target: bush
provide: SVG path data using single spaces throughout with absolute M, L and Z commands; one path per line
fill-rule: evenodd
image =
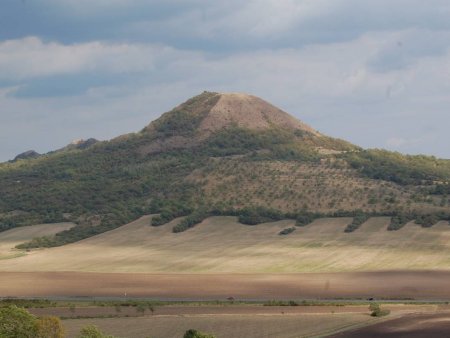
M 349 224 L 344 231 L 348 233 L 355 231 L 357 229 L 370 218 L 370 215 L 365 214 L 362 212 L 357 212 L 357 213 L 353 219 L 352 223 Z
M 185 231 L 191 228 L 200 223 L 206 218 L 209 216 L 207 212 L 201 211 L 197 211 L 188 216 L 178 224 L 173 227 L 173 233 L 177 233 Z
M 386 316 L 390 314 L 390 310 L 385 309 L 381 309 L 380 305 L 377 303 L 371 303 L 369 306 L 369 311 L 371 311 L 371 316 L 376 317 L 381 317 Z
M 295 226 L 305 226 L 313 222 L 318 217 L 315 215 L 314 214 L 305 212 L 298 215 L 297 214 L 296 222 Z
M 37 333 L 36 338 L 63 338 L 65 335 L 65 331 L 62 325 L 61 320 L 57 317 L 52 316 L 43 317 L 38 319 L 37 324 Z
M 205 334 L 193 329 L 189 329 L 191 330 L 186 331 L 183 337 L 184 338 L 215 338 L 215 336 L 209 334 Z
M 387 230 L 391 231 L 395 231 L 400 229 L 404 226 L 409 222 L 411 221 L 411 217 L 407 215 L 398 215 L 391 218 L 391 221 L 387 229 Z
M 185 216 L 191 214 L 194 210 L 189 206 L 176 201 L 168 200 L 166 201 L 154 201 L 151 207 L 152 211 L 159 210 L 160 214 L 152 218 L 151 223 L 152 226 L 159 226 L 167 223 L 178 217 Z
M 295 227 L 291 227 L 289 228 L 284 229 L 278 233 L 280 234 L 278 235 L 287 235 L 295 231 L 296 229 Z
M 79 336 L 78 334 L 77 338 L 116 338 L 113 336 L 104 334 L 104 333 L 95 326 L 93 325 L 89 325 L 81 329 Z
M 239 222 L 246 225 L 255 225 L 263 223 L 276 221 L 281 220 L 286 217 L 281 212 L 276 210 L 263 207 L 255 207 L 251 208 L 247 208 L 240 211 L 238 218 Z
M 431 227 L 437 223 L 440 220 L 438 216 L 434 215 L 421 215 L 423 216 L 418 216 L 418 217 L 415 222 L 417 224 L 421 225 L 426 228 Z

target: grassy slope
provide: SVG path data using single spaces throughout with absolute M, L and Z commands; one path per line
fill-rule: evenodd
M 26 241 L 28 241 L 36 237 L 46 236 L 50 236 L 56 233 L 70 228 L 75 225 L 72 223 L 60 223 L 56 224 L 43 224 L 31 226 L 21 227 L 13 229 L 0 233 L 0 260 L 5 259 L 12 258 L 23 255 L 22 251 L 15 249 L 14 250 L 15 246 Z
M 386 232 L 389 218 L 372 218 L 353 233 L 343 233 L 344 229 L 351 219 L 321 219 L 287 236 L 279 236 L 278 231 L 293 225 L 289 220 L 252 226 L 247 226 L 237 223 L 233 217 L 211 217 L 198 226 L 183 233 L 173 235 L 171 228 L 175 222 L 155 228 L 148 225 L 150 217 L 146 216 L 132 223 L 112 231 L 72 244 L 62 247 L 33 252 L 27 256 L 0 262 L 0 271 L 67 271 L 69 266 L 72 271 L 123 272 L 209 273 L 218 272 L 246 273 L 261 272 L 316 272 L 361 271 L 399 269 L 450 269 L 450 227 L 447 222 L 442 222 L 431 228 L 426 229 L 410 223 L 398 232 Z

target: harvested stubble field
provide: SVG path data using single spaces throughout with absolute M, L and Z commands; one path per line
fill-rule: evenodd
M 56 224 L 44 224 L 29 226 L 15 228 L 4 232 L 0 232 L 0 260 L 7 259 L 16 258 L 25 255 L 23 251 L 15 249 L 15 246 L 29 240 L 33 239 L 34 237 L 49 236 L 53 235 L 58 232 L 69 229 L 75 225 L 72 223 L 60 223 Z
M 295 221 L 288 220 L 251 226 L 239 224 L 235 217 L 212 217 L 186 232 L 175 234 L 171 231 L 177 220 L 159 227 L 150 226 L 150 215 L 104 234 L 61 247 L 34 251 L 22 257 L 0 261 L 0 271 L 68 271 L 91 272 L 182 273 L 265 273 L 334 272 L 401 270 L 450 270 L 450 227 L 447 222 L 442 222 L 428 229 L 411 223 L 397 231 L 386 231 L 390 218 L 382 217 L 372 218 L 353 233 L 344 233 L 345 226 L 351 222 L 351 218 L 320 219 L 285 236 L 277 235 L 281 230 L 293 226 Z

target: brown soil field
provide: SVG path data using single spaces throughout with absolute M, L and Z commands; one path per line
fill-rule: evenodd
M 286 274 L 162 274 L 110 273 L 52 272 L 0 272 L 0 297 L 9 297 L 142 297 L 165 300 L 224 300 L 231 296 L 236 299 L 259 300 L 283 299 L 287 300 L 310 299 L 365 299 L 369 298 L 386 299 L 445 300 L 450 299 L 450 272 L 438 271 L 391 271 L 386 272 L 322 273 Z
M 63 321 L 70 337 L 76 336 L 77 332 L 85 325 L 93 324 L 99 327 L 107 333 L 126 338 L 153 337 L 176 337 L 180 338 L 186 330 L 193 328 L 206 332 L 213 333 L 217 338 L 242 337 L 250 338 L 271 337 L 283 338 L 292 337 L 324 337 L 337 332 L 357 332 L 368 325 L 372 328 L 391 323 L 396 323 L 397 318 L 413 318 L 419 313 L 422 318 L 443 318 L 435 316 L 449 310 L 445 306 L 429 305 L 412 305 L 390 304 L 385 306 L 391 310 L 391 314 L 383 319 L 370 317 L 367 306 L 327 306 L 267 307 L 260 305 L 245 305 L 231 305 L 171 306 L 155 307 L 155 311 L 151 314 L 129 317 L 127 312 L 121 312 L 118 318 L 99 318 L 67 319 Z M 48 309 L 35 309 L 47 314 L 54 314 Z M 363 337 L 373 337 L 368 335 Z
M 441 338 L 450 336 L 450 312 L 445 313 L 425 314 L 413 314 L 407 315 L 380 323 L 354 330 L 342 332 L 328 337 L 330 338 L 368 338 L 366 337 L 376 338 Z
M 88 319 L 74 319 L 64 320 L 63 324 L 67 332 L 67 338 L 75 337 L 82 327 L 92 324 L 109 334 L 124 338 L 181 338 L 186 330 L 194 328 L 202 332 L 214 334 L 218 338 L 267 338 L 271 337 L 284 338 L 313 337 L 360 325 L 367 325 L 375 320 L 368 315 L 359 313 L 345 314 L 335 314 L 287 315 L 280 314 L 276 315 L 193 315 L 171 316 L 153 316 L 122 318 Z

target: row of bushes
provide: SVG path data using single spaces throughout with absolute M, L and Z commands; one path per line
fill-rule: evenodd
M 391 231 L 395 231 L 400 229 L 403 227 L 412 220 L 411 216 L 410 215 L 402 214 L 400 215 L 398 215 L 391 218 L 391 222 L 390 223 L 388 226 L 387 230 Z
M 174 234 L 175 233 L 179 233 L 187 230 L 202 222 L 204 219 L 210 216 L 208 213 L 201 210 L 198 210 L 185 218 L 178 224 L 174 226 L 172 230 Z
M 267 222 L 270 222 L 284 219 L 285 215 L 282 212 L 275 210 L 262 207 L 251 208 L 243 209 L 239 212 L 238 219 L 240 223 L 248 225 L 255 225 Z
M 159 226 L 167 223 L 178 217 L 189 215 L 193 212 L 193 207 L 189 206 L 179 203 L 173 202 L 166 206 L 161 211 L 159 215 L 153 217 L 151 223 L 152 226 Z
M 136 211 L 134 212 L 126 213 L 124 212 L 120 215 L 105 215 L 102 217 L 101 224 L 96 226 L 88 225 L 77 225 L 67 230 L 58 233 L 52 237 L 47 236 L 37 237 L 28 242 L 17 245 L 16 248 L 21 249 L 30 249 L 44 247 L 54 247 L 76 242 L 105 232 L 117 228 L 134 220 L 140 216 L 140 212 Z
M 349 224 L 344 231 L 348 233 L 355 231 L 357 229 L 371 217 L 370 215 L 364 213 L 360 213 L 356 215 L 355 215 L 353 219 L 352 223 Z
M 416 213 L 401 213 L 397 212 L 385 213 L 365 212 L 361 210 L 349 211 L 341 210 L 331 213 L 316 213 L 305 211 L 300 211 L 297 213 L 287 213 L 259 206 L 251 208 L 224 210 L 218 209 L 214 209 L 208 212 L 205 208 L 195 211 L 174 227 L 173 232 L 181 232 L 191 228 L 205 219 L 210 216 L 237 216 L 240 223 L 247 225 L 254 225 L 286 219 L 296 219 L 295 225 L 299 227 L 305 226 L 320 218 L 335 217 L 353 217 L 352 222 L 343 230 L 348 233 L 356 230 L 371 217 L 383 216 L 392 217 L 388 230 L 397 230 L 401 228 L 410 221 L 416 220 L 416 224 L 420 224 L 424 227 L 430 227 L 435 224 L 440 220 L 450 220 L 450 214 L 441 212 L 436 214 L 424 215 Z M 292 232 L 294 228 L 288 228 L 280 231 L 279 235 L 286 235 Z M 165 223 L 173 219 L 165 216 L 157 217 L 158 226 L 162 219 L 168 220 Z M 189 209 L 185 209 L 180 212 L 172 212 L 172 215 L 177 215 L 181 216 Z

